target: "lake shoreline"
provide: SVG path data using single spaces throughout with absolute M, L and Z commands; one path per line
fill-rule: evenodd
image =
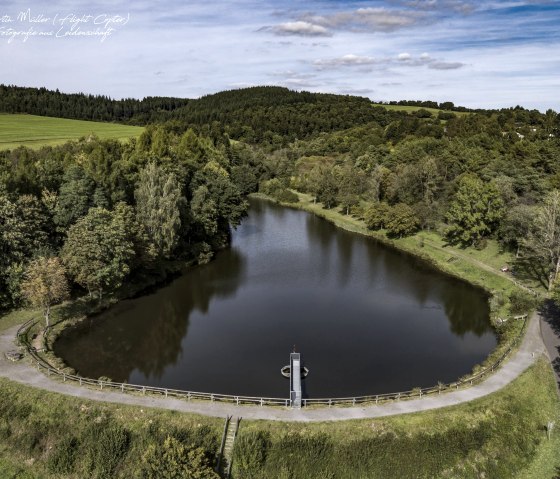
M 249 198 L 265 200 L 284 207 L 307 212 L 325 220 L 334 225 L 338 228 L 370 238 L 385 246 L 398 252 L 411 255 L 416 258 L 421 260 L 439 272 L 465 282 L 474 287 L 481 289 L 487 295 L 490 304 L 497 294 L 496 290 L 471 276 L 460 272 L 449 267 L 449 262 L 445 263 L 429 253 L 422 239 L 415 235 L 401 239 L 389 239 L 382 230 L 378 231 L 369 230 L 362 221 L 357 220 L 350 215 L 345 215 L 334 208 L 330 210 L 325 210 L 320 203 L 310 203 L 311 195 L 308 195 L 295 191 L 300 201 L 296 203 L 283 202 L 263 193 L 252 193 Z M 503 307 L 499 312 L 490 311 L 489 321 L 497 336 L 497 345 L 481 364 L 473 366 L 473 373 L 477 373 L 481 369 L 487 367 L 509 347 L 523 331 L 521 322 L 510 320 L 505 329 L 503 323 L 498 322 L 499 316 L 505 312 L 509 313 L 508 309 Z M 505 286 L 504 290 L 510 292 L 520 288 L 498 274 L 483 270 L 473 263 L 474 267 L 484 274 L 491 274 L 503 281 Z M 415 238 L 419 244 L 414 245 Z

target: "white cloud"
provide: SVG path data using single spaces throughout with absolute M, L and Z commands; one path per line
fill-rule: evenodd
M 335 58 L 325 59 L 318 59 L 313 62 L 314 67 L 320 70 L 323 69 L 335 69 L 341 67 L 351 67 L 372 65 L 380 62 L 378 60 L 369 56 L 360 56 L 352 54 L 348 54 L 343 56 Z
M 326 28 L 351 31 L 374 32 L 390 32 L 404 28 L 413 26 L 425 20 L 425 15 L 421 12 L 409 10 L 389 9 L 382 7 L 370 7 L 344 12 L 339 12 L 321 15 L 309 14 L 302 15 L 301 19 Z
M 384 68 L 391 67 L 395 68 L 400 67 L 426 67 L 437 70 L 451 70 L 463 67 L 465 64 L 461 62 L 449 62 L 432 58 L 429 54 L 424 53 L 417 57 L 414 56 L 409 53 L 403 52 L 394 57 L 384 57 L 376 58 L 369 56 L 361 56 L 349 54 L 339 57 L 314 60 L 313 65 L 318 70 L 334 69 L 350 67 L 371 66 L 375 65 Z
M 268 31 L 278 35 L 284 35 L 288 36 L 292 35 L 305 36 L 332 36 L 328 29 L 323 26 L 304 21 L 295 21 L 293 22 L 288 22 L 273 26 L 264 27 L 259 30 L 264 31 Z

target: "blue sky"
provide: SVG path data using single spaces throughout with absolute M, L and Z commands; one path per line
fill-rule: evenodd
M 281 85 L 292 89 L 362 95 L 374 100 L 425 99 L 453 102 L 470 107 L 505 107 L 519 104 L 529 108 L 560 110 L 560 0 L 536 0 L 473 1 L 469 0 L 383 0 L 346 2 L 331 0 L 284 1 L 118 0 L 54 0 L 48 3 L 39 1 L 0 0 L 0 83 L 58 88 L 62 91 L 105 94 L 116 98 L 154 96 L 196 97 L 226 89 L 257 85 Z

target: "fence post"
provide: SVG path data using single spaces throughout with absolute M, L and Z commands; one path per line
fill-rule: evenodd
M 376 398 L 375 401 L 377 405 L 378 403 L 378 397 L 376 394 Z
M 124 392 L 124 383 L 121 383 L 121 392 Z
M 145 395 L 146 389 L 144 385 L 142 389 L 142 394 Z
M 101 391 L 103 388 L 103 383 L 100 379 L 99 383 Z
M 263 404 L 263 398 L 261 398 L 260 401 L 260 405 L 262 408 Z
M 165 396 L 167 399 L 168 395 L 168 391 L 169 390 L 165 389 Z
M 356 399 L 354 396 L 353 401 L 353 406 L 357 405 L 356 404 Z

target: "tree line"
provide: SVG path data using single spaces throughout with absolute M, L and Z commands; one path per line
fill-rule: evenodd
M 52 91 L 45 88 L 29 88 L 0 84 L 0 112 L 11 113 L 24 113 L 45 116 L 85 120 L 112 122 L 119 122 L 142 125 L 158 120 L 165 120 L 170 112 L 186 105 L 189 100 L 185 99 L 165 97 L 147 97 L 141 100 L 129 98 L 120 100 L 115 100 L 103 95 L 69 94 L 62 93 L 58 90 Z

